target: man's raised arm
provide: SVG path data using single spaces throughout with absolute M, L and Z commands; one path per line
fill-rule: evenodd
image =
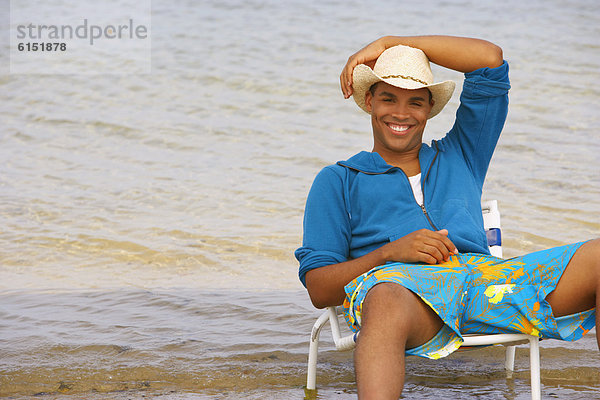
M 404 45 L 420 49 L 424 52 L 431 62 L 450 69 L 465 73 L 486 67 L 493 68 L 502 65 L 503 61 L 502 49 L 493 43 L 480 39 L 450 36 L 431 35 L 433 36 L 384 36 L 369 44 L 354 54 L 350 56 L 340 76 L 340 85 L 345 98 L 349 98 L 352 94 L 352 74 L 355 66 L 363 63 L 372 67 L 376 60 L 382 52 L 391 47 L 398 45 Z

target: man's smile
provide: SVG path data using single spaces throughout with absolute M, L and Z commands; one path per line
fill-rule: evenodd
M 406 130 L 407 131 L 414 125 L 406 124 L 401 124 L 389 122 L 385 124 L 392 130 L 394 134 L 398 134 L 402 135 L 406 134 Z

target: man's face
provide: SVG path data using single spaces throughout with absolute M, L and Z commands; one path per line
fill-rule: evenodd
M 374 150 L 385 158 L 386 154 L 393 156 L 412 151 L 418 153 L 421 146 L 423 134 L 429 114 L 433 105 L 429 92 L 426 88 L 411 90 L 396 87 L 380 81 L 375 88 L 375 92 L 367 91 L 365 99 L 367 109 L 371 113 L 374 138 Z

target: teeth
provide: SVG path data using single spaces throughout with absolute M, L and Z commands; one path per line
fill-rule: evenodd
M 403 126 L 397 125 L 389 125 L 389 127 L 393 130 L 397 132 L 401 132 L 405 131 L 409 129 L 409 127 L 404 125 Z

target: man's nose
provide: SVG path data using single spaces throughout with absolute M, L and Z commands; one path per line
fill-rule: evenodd
M 400 119 L 404 119 L 408 117 L 409 115 L 409 109 L 407 104 L 397 103 L 394 107 L 392 111 L 392 116 L 393 116 Z

